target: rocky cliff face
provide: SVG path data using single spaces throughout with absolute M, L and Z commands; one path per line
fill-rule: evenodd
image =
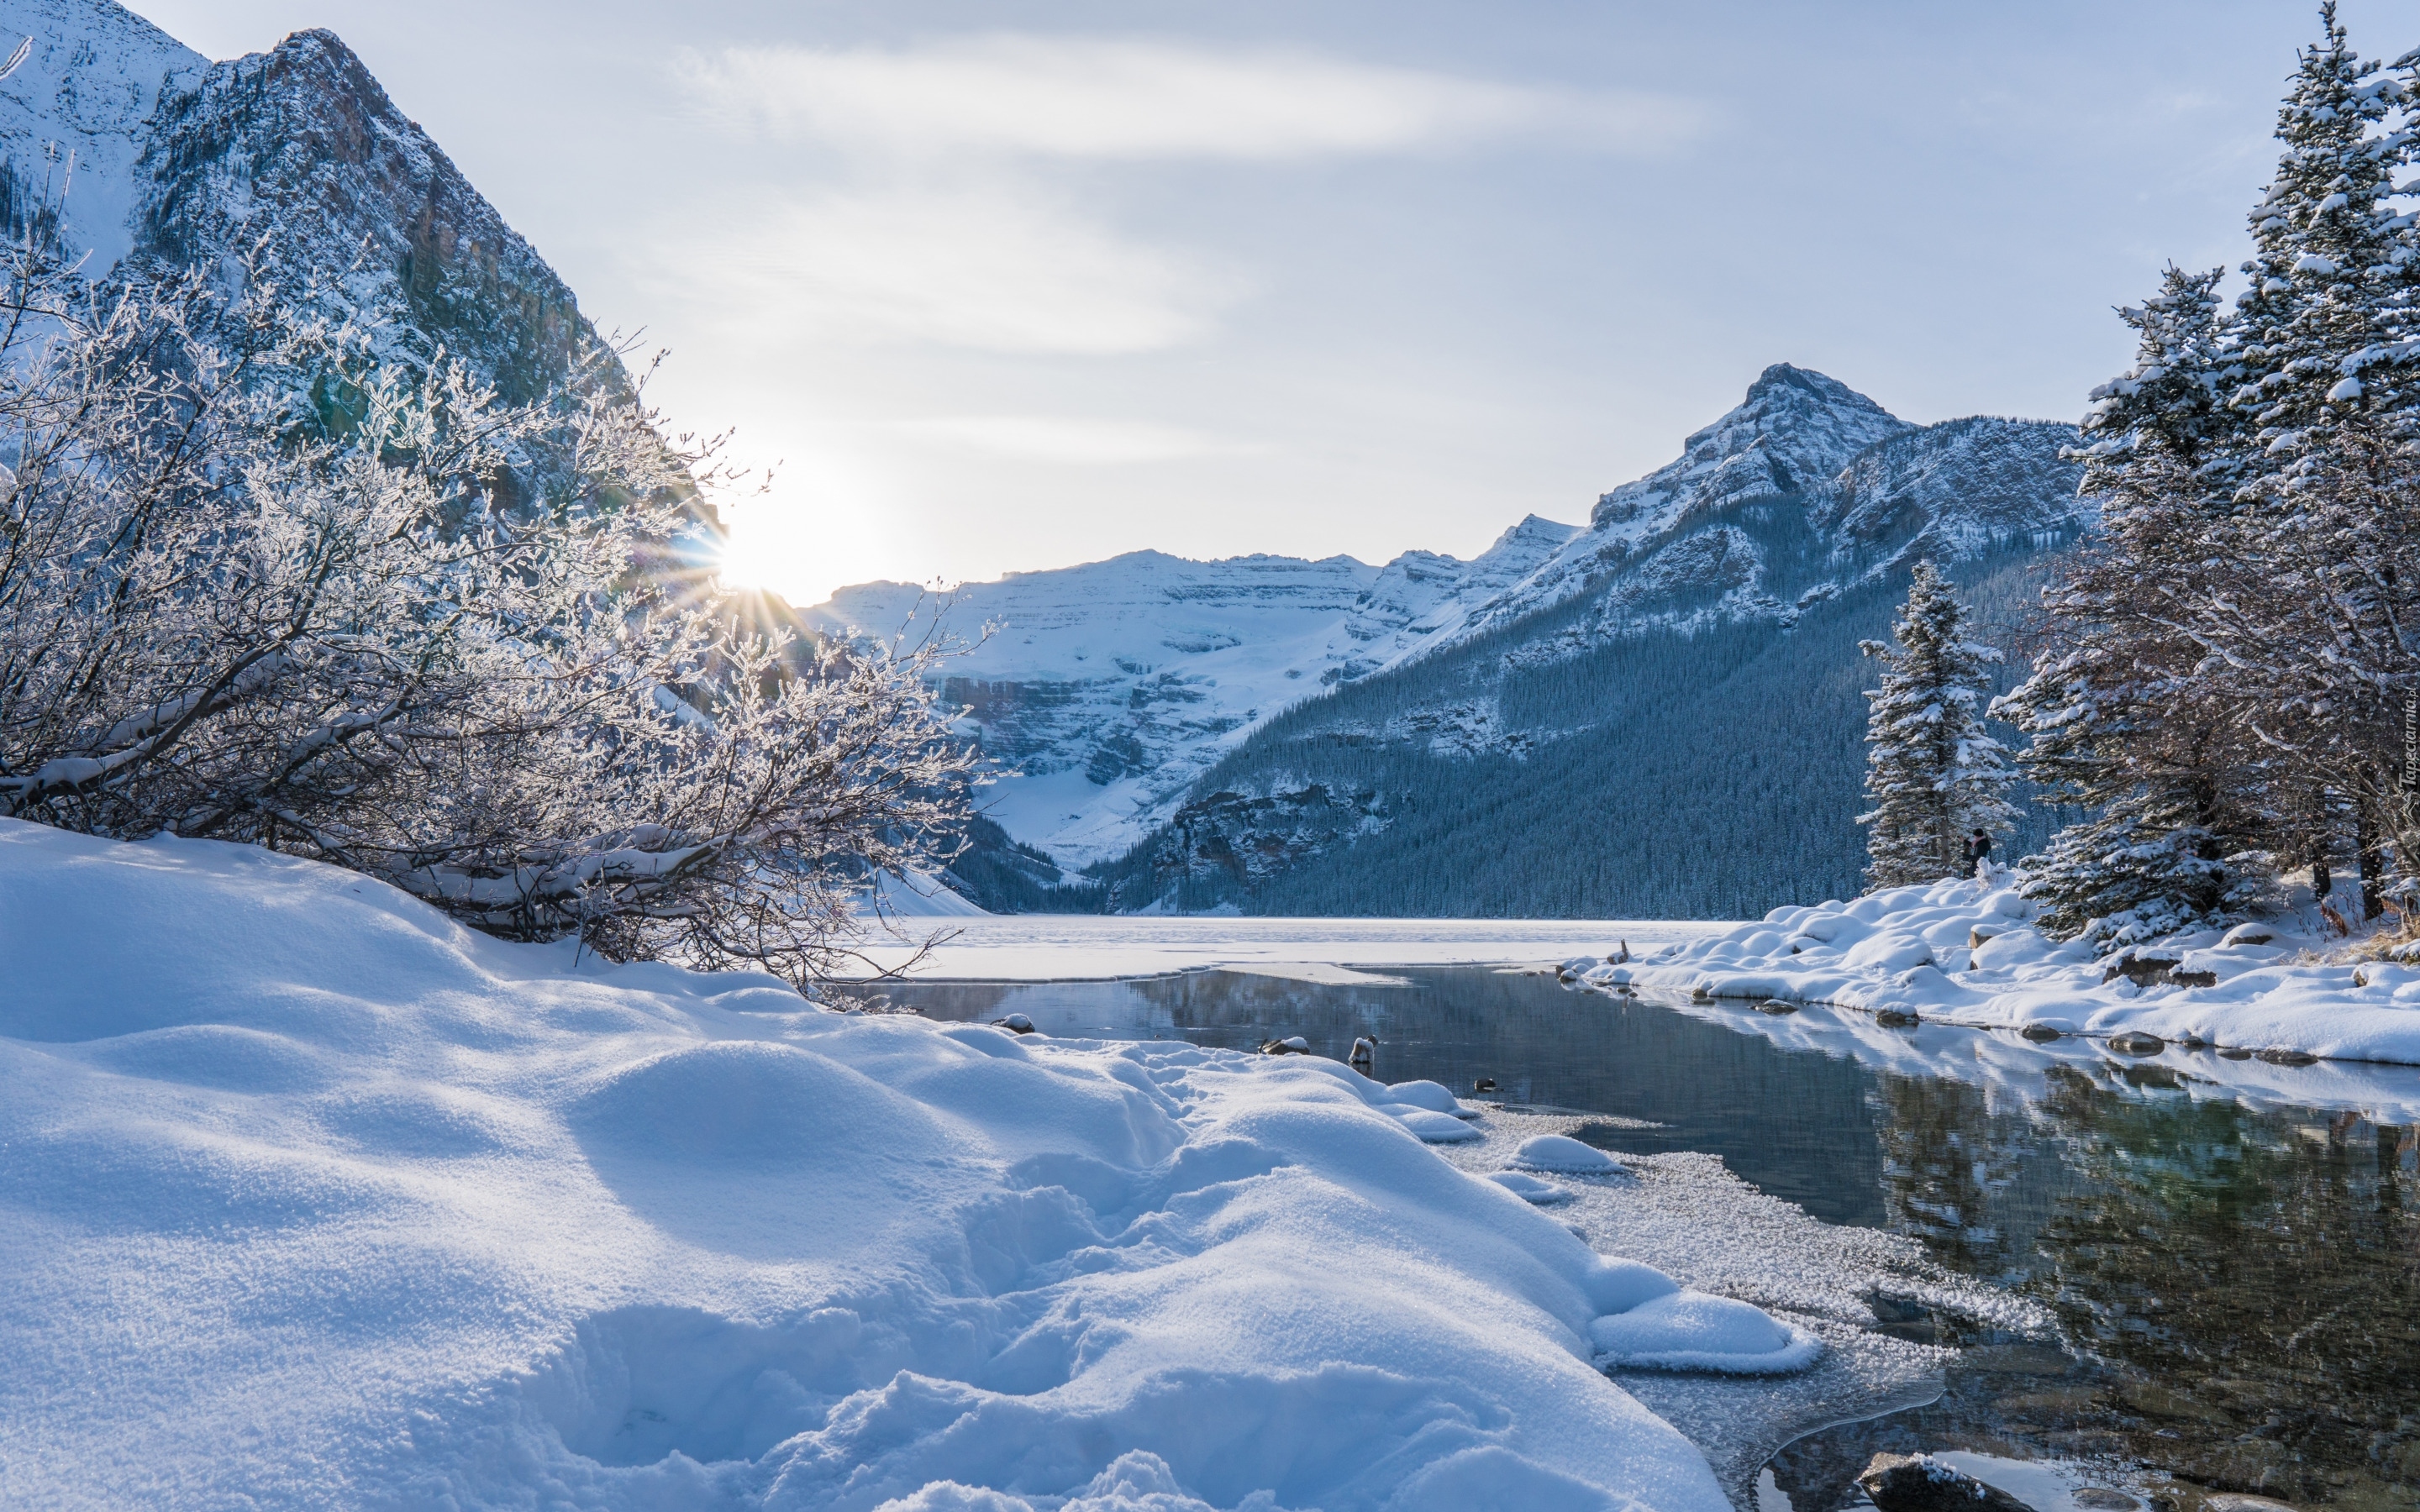
M 86 273 L 99 278 L 120 269 L 203 267 L 271 279 L 290 298 L 309 289 L 361 313 L 396 358 L 424 362 L 441 347 L 467 363 L 508 401 L 535 400 L 556 390 L 578 364 L 599 358 L 599 341 L 567 287 L 394 101 L 339 39 L 325 30 L 295 33 L 268 53 L 213 64 L 109 0 L 0 0 L 0 30 L 33 39 L 28 63 L 0 85 L 0 204 L 16 226 L 54 203 L 68 245 L 86 253 Z

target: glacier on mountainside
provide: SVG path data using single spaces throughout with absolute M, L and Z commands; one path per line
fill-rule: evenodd
M 1524 579 L 1575 533 L 1575 528 L 1531 517 L 1508 529 L 1487 551 L 1468 562 L 1418 550 L 1375 568 L 1344 555 L 1317 561 L 1261 554 L 1202 563 L 1145 550 L 1072 568 L 1016 574 L 938 596 L 912 585 L 880 582 L 845 588 L 799 616 L 813 630 L 845 636 L 920 636 L 933 626 L 978 644 L 954 664 L 943 698 L 967 706 L 990 755 L 1016 773 L 985 795 L 990 814 L 1016 839 L 1039 845 L 1071 867 L 1116 856 L 1168 816 L 1193 780 L 1265 717 L 1326 688 L 1367 675 L 1460 630 L 1469 610 Z

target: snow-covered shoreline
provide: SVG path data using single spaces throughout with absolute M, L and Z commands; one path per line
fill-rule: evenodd
M 769 979 L 578 962 L 569 948 L 499 945 L 366 878 L 244 847 L 172 841 L 129 845 L 0 822 L 0 907 L 10 983 L 0 998 L 0 1502 L 25 1506 L 432 1504 L 952 1509 L 1456 1508 L 1479 1504 L 1729 1512 L 1706 1457 L 1598 1368 L 1615 1357 L 1803 1365 L 1804 1330 L 1593 1250 L 1558 1216 L 1422 1142 L 1494 1138 L 1431 1084 L 1388 1088 L 1317 1057 L 1255 1057 L 1165 1042 L 1040 1041 L 993 1027 L 813 1010 Z
M 2098 959 L 2087 943 L 2052 941 L 2032 925 L 2034 906 L 2017 895 L 2004 872 L 1991 885 L 1966 878 L 1879 891 L 1854 901 L 1776 909 L 1764 919 L 1671 946 L 1627 964 L 1592 956 L 1565 962 L 1564 974 L 1595 986 L 1654 989 L 1690 996 L 1815 1004 L 2055 1038 L 2082 1035 L 2150 1055 L 2174 1046 L 2217 1057 L 2304 1058 L 2420 1064 L 2420 966 L 2387 962 L 2332 959 L 2319 953 L 2333 944 L 2281 922 L 2183 934 Z

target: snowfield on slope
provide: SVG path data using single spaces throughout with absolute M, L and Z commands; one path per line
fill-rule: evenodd
M 2036 908 L 2014 891 L 2014 874 L 2002 869 L 1991 884 L 1966 879 L 1882 890 L 1854 901 L 1776 909 L 1760 921 L 1665 948 L 1637 961 L 1610 964 L 1592 955 L 1566 962 L 1565 973 L 1597 986 L 1659 989 L 1711 997 L 1820 1003 L 1977 1026 L 2026 1030 L 2044 1038 L 2083 1035 L 2154 1053 L 2169 1043 L 2212 1053 L 2420 1064 L 2420 964 L 2329 960 L 2319 953 L 2335 944 L 2283 920 L 2181 934 L 2097 959 L 2088 943 L 2053 941 L 2032 925 Z
M 1441 1088 L 1387 1088 L 1315 1057 L 1259 1057 L 1166 1043 L 1054 1042 L 990 1027 L 814 1010 L 768 979 L 582 962 L 569 948 L 504 945 L 468 933 L 377 882 L 261 851 L 198 841 L 108 842 L 0 820 L 0 897 L 9 981 L 0 999 L 0 1503 L 11 1506 L 409 1505 L 963 1509 L 1610 1508 L 1729 1512 L 1704 1455 L 1599 1370 L 1617 1357 L 1768 1371 L 1809 1363 L 1807 1331 L 1591 1249 L 1559 1218 L 1422 1142 L 1466 1127 Z

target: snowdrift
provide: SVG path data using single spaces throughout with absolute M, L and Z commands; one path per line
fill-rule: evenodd
M 2212 1053 L 2420 1064 L 2420 964 L 2326 961 L 2314 952 L 2327 944 L 2284 926 L 2255 925 L 2180 935 L 2096 961 L 2087 944 L 2053 942 L 2031 925 L 2035 906 L 2017 896 L 2004 872 L 1993 885 L 1967 879 L 1885 890 L 1850 902 L 1776 909 L 1761 921 L 1666 948 L 1639 962 L 1614 964 L 1585 957 L 1565 964 L 1565 973 L 1596 986 L 1654 988 L 1699 996 L 1823 1004 L 1978 1026 L 2027 1030 L 2046 1040 L 2078 1034 L 2155 1053 L 2171 1044 Z
M 1051 1042 L 987 1027 L 816 1011 L 768 979 L 622 966 L 479 938 L 374 881 L 253 850 L 182 841 L 123 845 L 0 821 L 0 899 L 8 980 L 0 996 L 0 1504 L 871 1508 L 1611 1508 L 1728 1512 L 1704 1457 L 1597 1368 L 1614 1359 L 1752 1371 L 1794 1368 L 1815 1349 L 1802 1329 L 1590 1249 L 1521 1193 L 1452 1166 L 1423 1142 L 1468 1121 L 1439 1088 L 1385 1088 L 1333 1062 L 1143 1043 Z

